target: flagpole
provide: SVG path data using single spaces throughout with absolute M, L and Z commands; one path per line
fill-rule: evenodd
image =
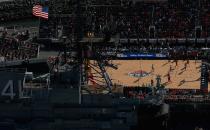
M 40 20 L 41 18 L 39 17 L 38 29 L 39 27 L 38 35 L 38 39 L 40 36 L 40 22 L 41 24 Z
M 38 27 L 39 29 L 38 34 L 38 38 L 40 38 L 40 18 L 39 16 L 39 20 Z M 40 0 L 39 3 L 40 1 L 39 5 L 41 5 L 41 2 L 43 1 Z
M 41 17 L 39 15 L 39 21 L 38 28 L 39 26 L 38 38 L 40 37 L 40 27 L 41 21 Z M 42 0 L 38 1 L 40 2 L 39 6 L 40 4 L 43 8 L 43 5 Z

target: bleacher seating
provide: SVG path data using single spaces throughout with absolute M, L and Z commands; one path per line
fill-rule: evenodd
M 24 32 L 18 32 L 17 35 L 12 36 L 8 34 L 6 30 L 0 33 L 2 34 L 0 38 L 0 55 L 2 63 L 4 61 L 22 60 L 27 60 L 32 58 L 36 58 L 38 56 L 39 46 L 38 44 L 32 43 L 31 39 L 29 38 L 30 36 L 29 32 L 27 30 Z

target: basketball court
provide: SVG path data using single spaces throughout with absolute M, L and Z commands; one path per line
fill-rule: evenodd
M 200 89 L 201 66 L 201 62 L 200 60 L 194 61 L 196 60 L 176 60 L 178 61 L 172 60 L 119 60 L 114 60 L 110 62 L 114 63 L 113 64 L 117 65 L 118 69 L 116 70 L 112 68 L 108 67 L 106 68 L 109 75 L 112 80 L 113 84 L 118 85 L 133 87 L 140 86 L 151 86 L 149 85 L 156 86 L 157 84 L 157 78 L 159 75 L 160 79 L 160 83 L 168 88 L 179 89 Z M 92 77 L 96 78 L 96 80 L 97 84 L 103 85 L 103 83 L 97 81 L 104 80 L 96 77 L 98 77 L 98 76 L 97 72 L 93 69 L 91 69 L 91 73 L 95 76 Z M 91 61 L 92 64 L 93 63 L 95 61 Z M 91 85 L 91 81 L 89 84 Z

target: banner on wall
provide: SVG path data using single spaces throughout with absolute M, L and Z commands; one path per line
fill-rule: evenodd
M 167 56 L 163 54 L 146 54 L 134 53 L 130 53 L 122 54 L 124 53 L 120 54 L 117 54 L 117 57 L 120 58 L 166 58 Z

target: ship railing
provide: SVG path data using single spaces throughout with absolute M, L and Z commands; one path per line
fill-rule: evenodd
M 29 30 L 31 34 L 38 33 L 39 28 L 35 26 L 30 27 L 18 26 L 11 26 L 10 28 L 6 28 L 7 32 L 7 33 L 11 34 L 17 32 L 22 32 L 26 30 Z
M 0 68 L 0 71 L 3 71 L 6 72 L 4 71 L 9 72 L 18 72 L 25 73 L 26 72 L 26 68 Z
M 22 87 L 28 89 L 26 88 L 30 89 L 28 88 L 34 89 L 47 88 L 47 84 L 45 83 L 24 83 L 26 84 Z
M 209 102 L 210 104 L 210 97 L 209 96 L 199 95 L 166 95 L 164 98 L 165 101 L 172 102 Z
M 25 83 L 22 91 L 22 95 L 24 95 L 21 97 L 35 99 L 35 100 L 40 99 L 40 100 L 44 99 L 43 100 L 47 98 L 48 93 L 50 90 L 49 85 L 48 87 L 47 83 Z

